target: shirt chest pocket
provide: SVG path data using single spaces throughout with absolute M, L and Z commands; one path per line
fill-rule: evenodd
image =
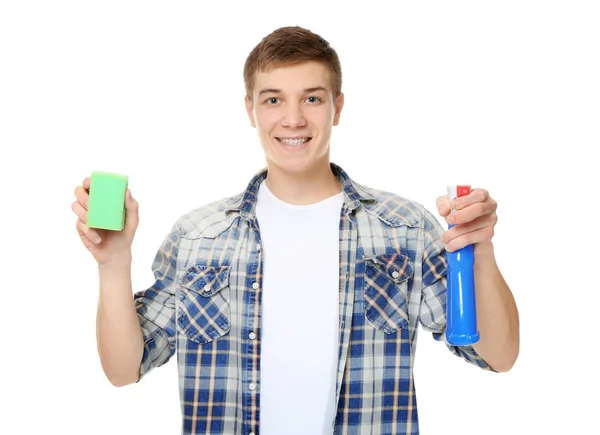
M 414 270 L 412 262 L 408 256 L 397 253 L 390 255 L 381 255 L 373 257 L 365 257 L 364 287 L 365 309 L 365 315 L 368 323 L 387 334 L 391 334 L 408 326 L 408 291 L 409 279 L 413 276 Z
M 181 291 L 178 303 L 177 323 L 183 334 L 196 343 L 203 344 L 214 340 L 228 333 L 231 329 L 230 316 L 230 293 L 229 282 L 230 266 L 220 266 L 216 267 L 195 265 L 187 269 L 181 278 Z

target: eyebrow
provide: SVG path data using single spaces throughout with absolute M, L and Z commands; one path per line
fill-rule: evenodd
M 306 93 L 310 93 L 320 91 L 327 92 L 326 88 L 322 86 L 315 86 L 317 87 L 312 87 L 304 89 L 303 92 Z M 261 95 L 267 93 L 273 93 L 277 94 L 283 92 L 279 89 L 271 88 L 265 88 L 260 91 L 258 95 L 260 96 Z

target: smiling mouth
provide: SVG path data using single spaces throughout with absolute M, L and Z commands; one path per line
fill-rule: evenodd
M 294 138 L 282 138 L 276 137 L 277 140 L 281 143 L 285 145 L 292 146 L 299 146 L 304 144 L 308 142 L 312 139 L 312 137 Z

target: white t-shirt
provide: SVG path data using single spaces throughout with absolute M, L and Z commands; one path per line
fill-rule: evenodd
M 260 434 L 265 435 L 306 435 L 331 434 L 336 413 L 335 393 L 339 331 L 339 221 L 343 198 L 343 192 L 311 205 L 293 205 L 283 202 L 273 194 L 263 181 L 258 191 L 256 212 L 261 233 L 264 268 L 262 293 L 263 303 L 262 319 L 260 393 Z

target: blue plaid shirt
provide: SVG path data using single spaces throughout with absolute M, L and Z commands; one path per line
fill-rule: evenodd
M 153 266 L 155 281 L 151 287 L 134 294 L 135 304 L 146 344 L 140 368 L 140 380 L 154 368 L 164 365 L 177 353 L 183 434 L 260 434 L 261 288 L 263 280 L 263 262 L 259 224 L 255 215 L 258 187 L 267 175 L 265 168 L 254 176 L 244 192 L 190 211 L 178 220 L 158 250 Z M 340 314 L 336 392 L 337 416 L 332 423 L 332 434 L 418 434 L 418 418 L 413 373 L 416 340 L 419 323 L 437 339 L 445 342 L 446 267 L 445 250 L 440 238 L 444 230 L 434 216 L 419 204 L 388 192 L 372 189 L 354 182 L 341 167 L 331 162 L 331 168 L 342 184 L 344 195 L 339 224 L 339 280 Z M 486 370 L 492 370 L 471 347 L 454 347 L 445 343 L 452 353 Z M 309 267 L 300 269 L 300 273 L 311 273 Z M 305 313 L 306 320 L 310 321 L 311 313 Z

